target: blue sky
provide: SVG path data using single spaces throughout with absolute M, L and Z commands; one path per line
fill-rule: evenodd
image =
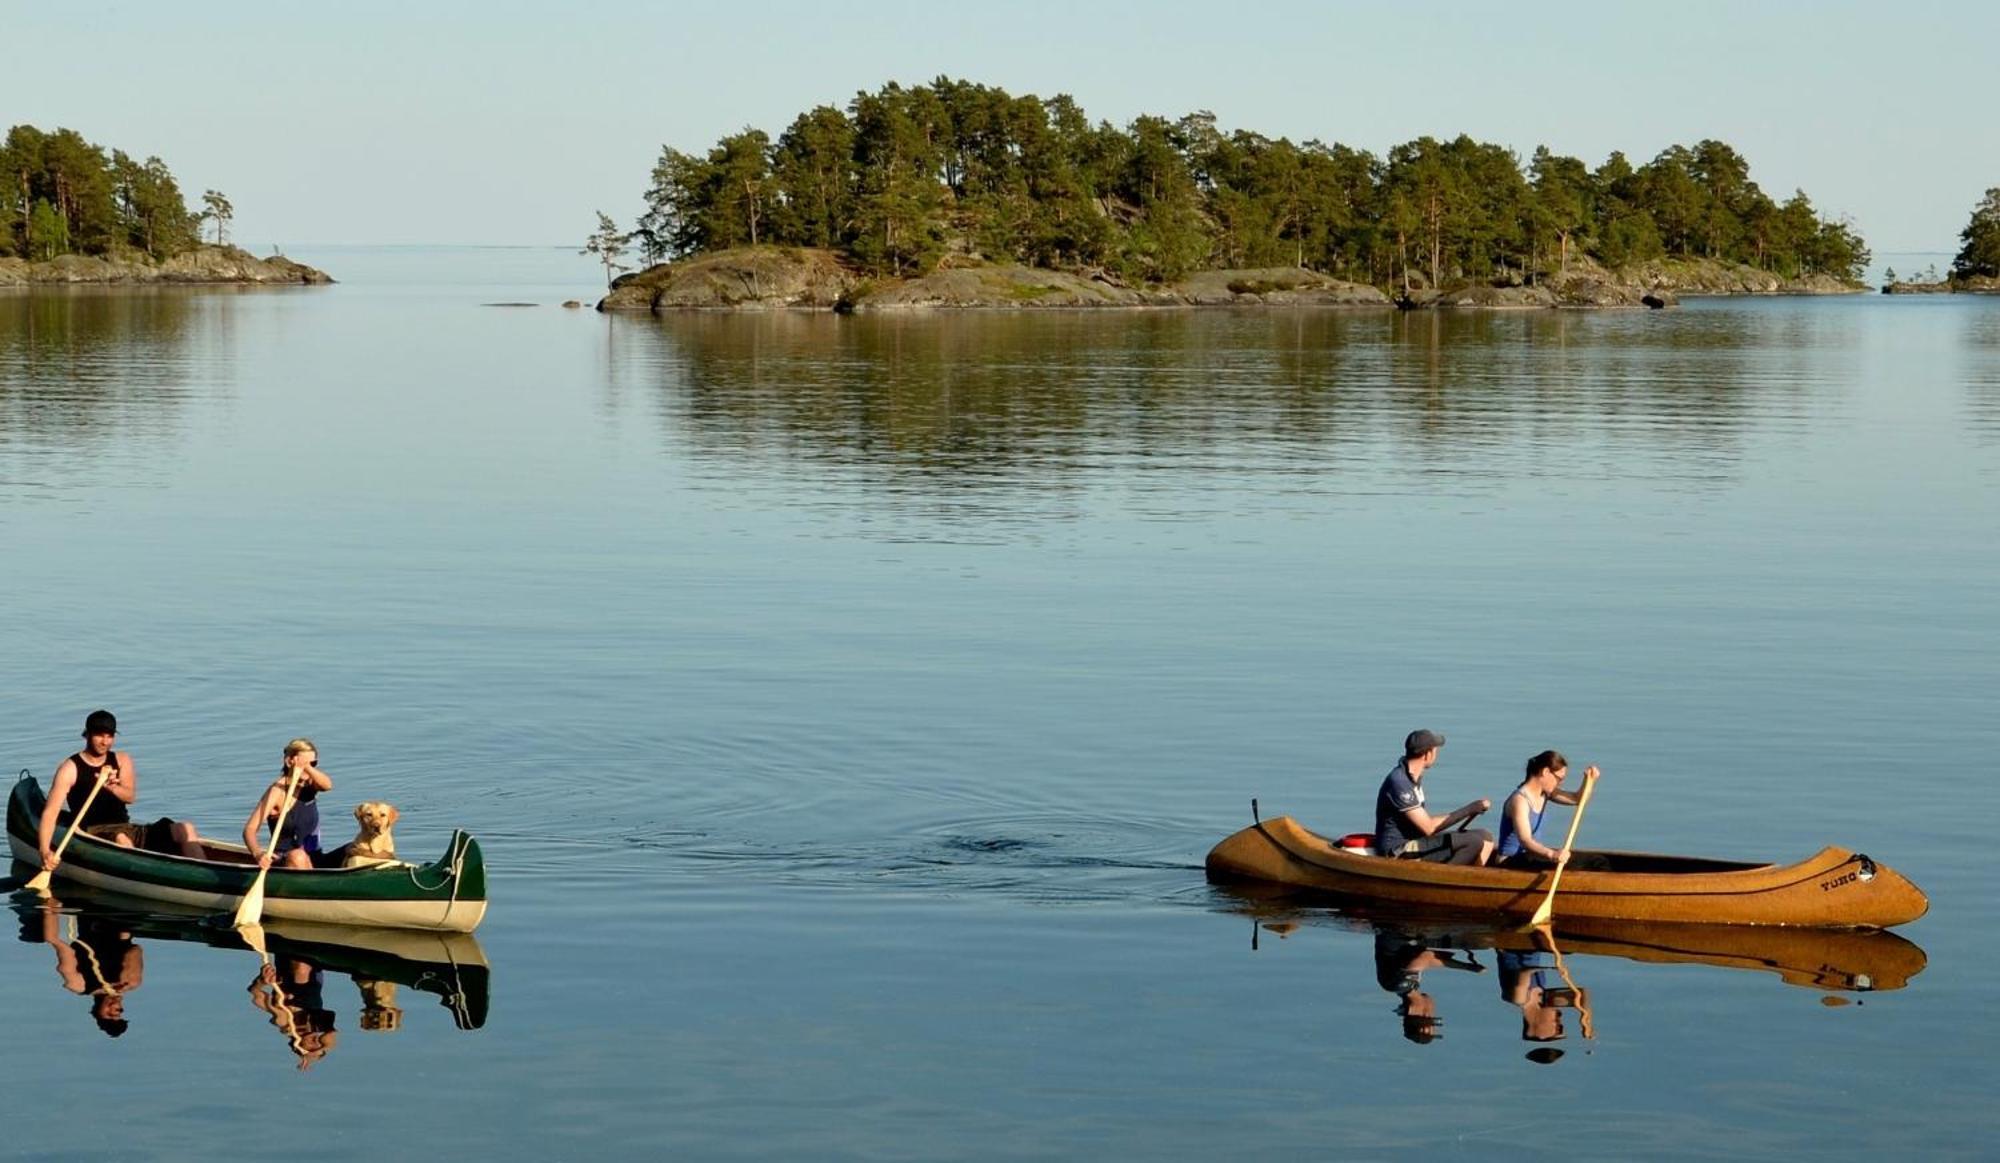
M 1422 3 L 1011 3 L 970 8 L 939 3 L 670 5 L 435 2 L 128 4 L 3 0 L 0 123 L 71 126 L 102 145 L 165 158 L 192 199 L 211 186 L 230 195 L 245 242 L 559 244 L 582 239 L 599 208 L 628 224 L 662 144 L 695 151 L 748 124 L 776 133 L 799 111 L 896 80 L 914 84 L 943 73 L 1029 94 L 1071 93 L 1091 117 L 1122 125 L 1138 114 L 1213 110 L 1222 126 L 1376 150 L 1419 136 L 1464 133 L 1530 154 L 1539 143 L 1597 164 L 1614 148 L 1641 162 L 1671 144 L 1715 136 L 1736 145 L 1775 198 L 1804 187 L 1824 213 L 1849 215 L 1877 252 L 1953 249 L 1975 201 L 2000 181 L 2000 119 L 1992 114 L 2000 6 L 1988 3 Z

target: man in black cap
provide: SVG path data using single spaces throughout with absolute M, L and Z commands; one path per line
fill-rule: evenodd
M 1483 865 L 1489 860 L 1494 845 L 1491 835 L 1484 830 L 1452 831 L 1452 827 L 1490 809 L 1490 800 L 1481 798 L 1438 818 L 1427 811 L 1421 779 L 1435 762 L 1445 741 L 1444 735 L 1420 728 L 1406 737 L 1403 759 L 1389 773 L 1379 790 L 1376 807 L 1375 848 L 1380 855 L 1460 864 Z
M 85 800 L 90 799 L 89 811 L 82 816 L 78 829 L 123 847 L 141 847 L 197 858 L 205 856 L 193 825 L 164 817 L 150 825 L 132 825 L 128 808 L 137 798 L 137 770 L 129 753 L 113 750 L 118 729 L 116 717 L 102 708 L 88 714 L 83 730 L 84 748 L 61 762 L 53 775 L 39 823 L 38 842 L 44 870 L 52 871 L 61 863 L 53 848 L 57 822 L 64 810 L 72 814 L 82 811 Z M 102 775 L 103 784 L 93 800 L 89 795 Z

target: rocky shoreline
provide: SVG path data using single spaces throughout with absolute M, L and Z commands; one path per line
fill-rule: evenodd
M 2000 278 L 1988 276 L 1976 276 L 1968 278 L 1958 278 L 1929 282 L 1895 282 L 1884 285 L 1881 289 L 1882 294 L 2000 294 Z
M 1277 306 L 1466 309 L 1638 308 L 1671 306 L 1687 295 L 1807 295 L 1859 293 L 1867 287 L 1824 276 L 1789 281 L 1756 268 L 1707 260 L 1658 260 L 1612 271 L 1586 259 L 1573 262 L 1565 272 L 1531 285 L 1468 284 L 1434 289 L 1417 285 L 1395 297 L 1374 286 L 1339 280 L 1298 268 L 1202 271 L 1170 284 L 1133 286 L 1104 271 L 1059 271 L 954 258 L 923 277 L 872 280 L 846 267 L 832 251 L 769 246 L 731 249 L 658 266 L 619 278 L 597 306 L 599 311 L 743 311 L 796 309 L 847 312 L 976 309 L 1049 309 Z
M 177 284 L 324 285 L 336 282 L 327 273 L 281 256 L 259 258 L 235 246 L 202 246 L 161 261 L 134 252 L 111 257 L 67 255 L 39 263 L 16 258 L 0 258 L 0 286 L 51 285 L 172 285 Z

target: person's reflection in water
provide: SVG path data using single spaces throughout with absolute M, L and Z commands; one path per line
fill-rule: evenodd
M 1377 928 L 1375 938 L 1375 960 L 1378 984 L 1386 991 L 1397 994 L 1400 1000 L 1395 1012 L 1402 1018 L 1403 1037 L 1415 1043 L 1426 1044 L 1442 1036 L 1442 1019 L 1437 1016 L 1435 999 L 1421 989 L 1421 975 L 1425 970 L 1439 967 L 1484 972 L 1484 967 L 1468 955 L 1463 962 L 1448 951 L 1433 949 L 1417 938 L 1393 929 Z
M 1500 995 L 1522 1012 L 1522 1040 L 1537 1043 L 1550 1043 L 1566 1039 L 1562 1010 L 1586 1005 L 1582 991 L 1555 977 L 1561 971 L 1550 953 L 1539 950 L 1503 950 L 1498 952 Z M 1562 1050 L 1542 1044 L 1526 1054 L 1528 1060 L 1548 1065 L 1562 1057 Z M 1589 1036 L 1587 1020 L 1584 1035 Z
M 124 996 L 144 983 L 143 950 L 132 940 L 131 933 L 106 918 L 70 917 L 70 939 L 62 937 L 60 904 L 52 898 L 43 909 L 41 938 L 55 950 L 57 972 L 66 990 L 91 997 L 91 1017 L 108 1037 L 121 1037 L 130 1026 L 124 1015 Z
M 283 1034 L 298 1060 L 298 1070 L 308 1070 L 334 1048 L 337 1038 L 334 1014 L 325 1008 L 323 1001 L 323 971 L 318 967 L 299 958 L 281 956 L 265 963 L 250 984 L 248 992 L 253 1006 L 269 1016 L 271 1024 Z

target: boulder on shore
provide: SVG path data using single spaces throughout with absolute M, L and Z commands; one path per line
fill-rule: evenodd
M 726 250 L 653 267 L 617 279 L 597 310 L 690 310 L 782 308 L 834 309 L 861 280 L 845 268 L 831 250 L 761 246 Z
M 273 285 L 296 284 L 324 285 L 336 281 L 324 272 L 281 256 L 256 257 L 236 246 L 204 246 L 158 261 L 140 252 L 128 251 L 109 256 L 64 255 L 48 261 L 32 262 L 17 258 L 0 258 L 0 285 L 51 284 L 234 284 Z
M 1180 305 L 1181 300 L 1169 291 L 1132 288 L 1103 274 L 1087 275 L 1008 264 L 963 263 L 943 266 L 923 276 L 899 280 L 886 280 L 861 287 L 849 304 L 856 311 L 931 309 L 1051 308 L 1128 307 Z
M 1176 285 L 1187 302 L 1197 305 L 1389 306 L 1390 298 L 1374 286 L 1344 281 L 1298 267 L 1203 271 L 1192 274 Z

